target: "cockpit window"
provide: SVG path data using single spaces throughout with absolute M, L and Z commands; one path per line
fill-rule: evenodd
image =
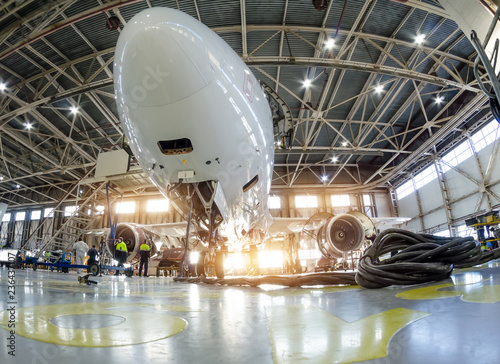
M 175 155 L 191 153 L 193 151 L 193 147 L 190 139 L 186 138 L 182 138 L 180 139 L 160 141 L 159 140 L 158 145 L 162 153 L 166 155 Z

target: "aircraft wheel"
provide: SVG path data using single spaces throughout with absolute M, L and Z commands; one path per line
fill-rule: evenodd
M 224 270 L 224 253 L 222 252 L 217 252 L 215 256 L 215 271 L 217 278 L 224 278 L 225 275 Z
M 88 272 L 92 274 L 93 276 L 97 276 L 100 272 L 100 267 L 98 263 L 94 262 L 92 263 L 91 263 L 88 269 Z
M 132 277 L 134 272 L 133 268 L 129 268 L 131 269 L 127 269 L 123 272 L 125 272 L 125 276 L 128 277 Z
M 68 273 L 69 272 L 69 268 L 68 267 L 64 267 L 61 269 L 63 273 Z
M 34 263 L 33 261 L 32 266 L 33 271 L 36 271 L 38 267 L 37 263 L 35 261 Z

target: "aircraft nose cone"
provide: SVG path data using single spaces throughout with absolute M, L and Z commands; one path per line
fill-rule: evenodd
M 121 93 L 127 103 L 141 107 L 156 107 L 176 102 L 196 93 L 207 85 L 213 77 L 213 70 L 206 61 L 202 39 L 198 38 L 196 32 L 176 22 L 171 12 L 146 12 L 139 14 L 129 22 L 120 36 L 115 56 L 116 67 L 118 68 L 118 82 Z

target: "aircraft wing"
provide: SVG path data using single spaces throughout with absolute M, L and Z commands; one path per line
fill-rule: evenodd
M 275 217 L 269 229 L 269 235 L 287 234 L 300 233 L 309 219 L 309 217 L 301 217 L 291 218 Z M 377 217 L 373 218 L 370 218 L 373 222 L 376 228 L 381 231 L 394 226 L 403 224 L 410 220 L 410 218 L 402 217 Z

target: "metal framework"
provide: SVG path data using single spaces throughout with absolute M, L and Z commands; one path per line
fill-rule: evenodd
M 122 132 L 114 103 L 112 66 L 114 47 L 119 31 L 108 31 L 104 25 L 107 16 L 117 16 L 124 25 L 134 14 L 147 7 L 160 6 L 177 7 L 207 24 L 232 46 L 261 79 L 273 86 L 293 110 L 295 133 L 291 152 L 276 154 L 273 189 L 326 188 L 348 191 L 370 191 L 394 186 L 411 171 L 427 161 L 428 153 L 437 153 L 449 144 L 456 129 L 467 130 L 488 117 L 487 98 L 480 91 L 472 72 L 475 54 L 472 45 L 435 0 L 412 0 L 404 5 L 388 0 L 350 0 L 342 12 L 342 2 L 331 0 L 327 11 L 317 12 L 309 1 L 274 1 L 264 5 L 259 1 L 244 0 L 220 2 L 134 0 L 89 1 L 55 0 L 48 3 L 36 0 L 3 1 L 0 6 L 0 79 L 8 88 L 0 94 L 0 198 L 14 208 L 55 203 L 77 181 L 95 166 L 98 152 L 120 148 Z M 154 189 L 136 167 L 131 173 L 111 182 L 124 191 L 139 191 L 150 194 Z M 418 33 L 425 34 L 425 43 L 417 45 L 412 38 Z M 335 48 L 325 49 L 325 40 L 335 39 Z M 306 77 L 312 81 L 311 88 L 304 88 L 302 83 Z M 437 96 L 444 97 L 441 104 L 434 103 Z M 70 107 L 78 108 L 78 113 L 70 113 Z M 89 190 L 96 185 L 89 179 Z

